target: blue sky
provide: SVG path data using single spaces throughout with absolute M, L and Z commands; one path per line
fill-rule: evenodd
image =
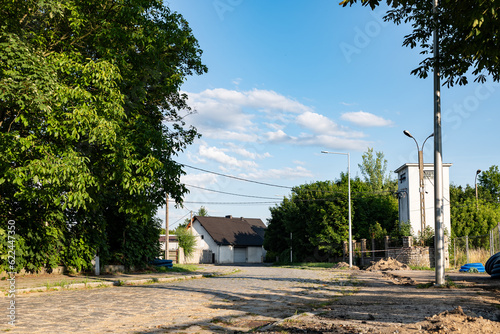
M 196 113 L 185 118 L 186 122 L 195 126 L 203 136 L 176 158 L 178 162 L 209 171 L 282 187 L 275 187 L 233 179 L 191 168 L 186 168 L 187 175 L 181 179 L 190 189 L 183 208 L 168 207 L 170 227 L 176 225 L 202 206 L 213 216 L 231 215 L 266 219 L 270 217 L 269 207 L 291 193 L 287 187 L 323 180 L 337 179 L 342 171 L 347 172 L 347 156 L 320 154 L 322 150 L 350 153 L 352 177 L 361 176 L 358 166 L 362 155 L 369 147 L 384 153 L 390 172 L 407 162 L 417 162 L 417 149 L 413 140 L 403 135 L 403 130 L 409 130 L 420 144 L 433 130 L 433 78 L 421 79 L 409 74 L 423 58 L 419 50 L 402 47 L 403 37 L 411 31 L 408 26 L 396 26 L 381 19 L 387 8 L 374 10 L 362 6 L 340 7 L 337 0 L 272 0 L 169 0 L 167 4 L 186 18 L 204 53 L 202 59 L 209 69 L 208 74 L 188 78 L 182 88 Z M 500 84 L 489 81 L 486 85 L 471 84 L 464 87 L 442 88 L 443 161 L 451 163 L 450 180 L 457 185 L 473 184 L 476 170 L 499 164 Z M 433 162 L 433 140 L 429 139 L 424 147 L 424 162 Z M 163 207 L 157 215 L 164 220 L 165 212 Z

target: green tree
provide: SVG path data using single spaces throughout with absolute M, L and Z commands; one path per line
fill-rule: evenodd
M 178 239 L 179 245 L 183 250 L 184 254 L 186 257 L 190 257 L 194 252 L 196 244 L 196 237 L 188 230 L 183 226 L 178 226 L 175 231 L 175 235 L 176 235 Z
M 303 260 L 311 257 L 318 261 L 318 251 L 334 254 L 340 254 L 342 242 L 348 240 L 348 179 L 346 173 L 342 173 L 338 181 L 320 181 L 310 184 L 301 185 L 293 188 L 291 196 L 283 199 L 282 203 L 270 209 L 271 214 L 265 236 L 264 248 L 268 251 L 269 258 L 273 259 L 277 256 L 287 260 L 290 246 L 292 246 L 295 254 L 294 259 Z M 391 231 L 398 214 L 397 201 L 390 193 L 384 194 L 374 194 L 368 184 L 358 178 L 351 180 L 352 202 L 352 226 L 353 238 L 371 238 L 371 228 L 378 223 L 381 230 Z
M 202 205 L 196 214 L 198 216 L 208 216 L 208 212 L 206 208 L 203 206 Z
M 451 232 L 451 237 L 472 236 L 485 235 L 500 222 L 500 204 L 496 203 L 484 198 L 486 196 L 479 196 L 478 205 L 476 207 L 475 188 L 468 186 L 464 187 L 451 185 L 450 190 Z
M 500 172 L 498 166 L 492 165 L 487 171 L 483 171 L 478 177 L 479 185 L 482 189 L 481 198 L 498 202 L 500 201 Z
M 378 239 L 384 238 L 384 237 L 388 235 L 387 230 L 383 228 L 382 227 L 377 221 L 376 223 L 370 226 L 369 231 L 371 238 Z
M 395 187 L 394 186 L 394 182 L 391 183 L 390 177 L 386 175 L 387 171 L 387 161 L 384 157 L 383 152 L 374 152 L 373 148 L 369 148 L 362 156 L 363 161 L 358 165 L 366 183 L 370 185 L 372 191 L 380 191 Z
M 457 83 L 463 85 L 468 83 L 467 74 L 471 74 L 475 77 L 474 81 L 482 82 L 486 81 L 486 75 L 491 75 L 494 81 L 500 81 L 500 63 L 498 59 L 498 41 L 500 30 L 499 9 L 500 5 L 499 0 L 483 1 L 440 0 L 436 17 L 440 38 L 439 49 L 440 55 L 438 64 L 441 76 L 445 79 L 445 84 L 451 86 Z M 359 0 L 364 5 L 369 6 L 373 9 L 385 1 L 390 8 L 383 20 L 395 22 L 395 24 L 410 23 L 414 31 L 405 36 L 403 45 L 413 48 L 417 47 L 422 50 L 420 54 L 429 55 L 433 50 L 433 31 L 435 26 L 433 11 L 433 1 L 405 0 Z M 427 77 L 429 72 L 433 69 L 435 61 L 434 56 L 427 56 L 411 73 L 423 78 Z M 344 0 L 339 4 L 346 6 L 358 2 L 358 0 Z
M 343 190 L 339 184 L 329 181 L 323 181 L 301 185 L 293 188 L 291 198 L 285 198 L 281 204 L 270 209 L 271 215 L 266 232 L 264 246 L 268 252 L 271 259 L 285 252 L 288 253 L 291 245 L 298 260 L 303 260 L 314 255 L 315 249 L 326 249 L 334 245 L 340 245 L 342 241 L 347 239 L 348 231 L 348 218 L 347 191 Z M 289 239 L 292 232 L 292 240 Z
M 198 211 L 199 212 L 194 213 L 193 217 L 196 216 L 208 216 L 208 212 L 206 208 L 203 206 L 202 205 Z M 186 218 L 184 221 L 184 223 L 178 226 L 182 226 L 186 227 L 191 222 L 191 218 Z
M 29 271 L 64 263 L 81 268 L 89 267 L 92 256 L 98 248 L 105 261 L 128 254 L 137 258 L 129 261 L 144 261 L 156 255 L 155 250 L 142 247 L 145 242 L 157 242 L 159 231 L 153 218 L 167 191 L 179 204 L 186 189 L 180 182 L 181 166 L 172 159 L 198 136 L 196 129 L 185 125 L 183 117 L 190 112 L 186 96 L 180 93 L 180 87 L 188 75 L 205 73 L 206 67 L 200 62 L 201 51 L 186 21 L 157 0 L 50 0 L 28 0 L 3 3 L 0 9 L 0 146 L 0 217 L 16 220 L 17 231 L 26 248 L 23 252 Z M 136 233 L 148 236 L 149 240 L 139 240 Z

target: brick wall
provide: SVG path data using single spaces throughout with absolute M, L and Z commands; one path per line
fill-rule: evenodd
M 353 249 L 358 249 L 358 253 L 362 253 L 362 257 L 360 260 L 360 265 L 369 265 L 372 260 L 378 261 L 382 257 L 395 259 L 402 263 L 415 266 L 435 268 L 435 257 L 434 248 L 429 247 L 413 246 L 413 237 L 403 237 L 402 243 L 403 247 L 389 247 L 389 237 L 385 237 L 385 250 L 380 250 L 372 252 L 366 248 L 367 240 L 363 239 L 357 242 L 353 239 Z M 445 235 L 445 268 L 449 268 L 449 257 L 447 237 Z M 348 243 L 344 241 L 343 248 L 344 258 L 348 257 Z M 372 256 L 367 256 L 364 254 L 371 254 Z

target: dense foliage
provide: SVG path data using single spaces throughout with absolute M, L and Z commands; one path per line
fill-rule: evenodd
M 433 7 L 434 1 L 408 0 L 359 0 L 364 5 L 368 5 L 373 9 L 385 1 L 390 8 L 384 19 L 396 24 L 407 23 L 411 24 L 413 30 L 404 38 L 403 46 L 418 47 L 426 57 L 412 73 L 423 78 L 427 77 L 429 72 L 433 69 L 435 62 L 433 55 L 433 31 L 437 21 L 439 32 L 439 70 L 446 83 L 451 86 L 457 83 L 461 85 L 468 83 L 467 75 L 471 74 L 475 77 L 474 81 L 482 82 L 486 81 L 486 75 L 490 75 L 494 81 L 500 81 L 500 64 L 498 56 L 498 40 L 500 32 L 500 0 L 467 1 L 453 0 L 438 0 L 437 15 L 433 15 Z M 340 4 L 344 6 L 358 2 L 358 0 L 344 0 Z
M 329 255 L 338 255 L 341 250 L 341 243 L 348 239 L 348 195 L 347 174 L 342 174 L 340 179 L 335 182 L 329 181 L 321 181 L 294 187 L 290 198 L 284 198 L 282 203 L 270 209 L 271 215 L 266 232 L 264 246 L 268 253 L 268 258 L 273 259 L 277 256 L 282 260 L 288 259 L 290 246 L 292 246 L 295 260 L 320 260 Z M 351 181 L 352 203 L 352 227 L 353 239 L 371 238 L 372 234 L 378 234 L 393 230 L 398 217 L 397 200 L 392 192 L 375 192 L 371 191 L 371 185 L 357 178 Z
M 187 189 L 178 182 L 183 169 L 172 159 L 198 136 L 196 129 L 186 126 L 182 118 L 191 111 L 186 102 L 187 97 L 179 94 L 180 86 L 188 75 L 204 73 L 207 69 L 200 61 L 201 51 L 186 21 L 157 0 L 28 0 L 22 2 L 2 1 L 0 8 L 0 214 L 3 228 L 9 218 L 16 221 L 17 270 L 23 267 L 32 270 L 64 264 L 80 269 L 87 268 L 98 249 L 104 263 L 119 262 L 128 265 L 139 265 L 158 253 L 157 245 L 159 227 L 154 218 L 156 210 L 163 202 L 166 192 L 179 203 Z
M 183 249 L 184 256 L 188 258 L 194 253 L 196 245 L 196 236 L 189 230 L 184 226 L 178 226 L 174 232 L 178 239 L 179 247 Z
M 491 166 L 488 170 L 481 173 L 478 178 L 478 195 L 476 200 L 476 195 L 475 188 L 468 185 L 464 187 L 460 186 L 451 185 L 450 190 L 452 237 L 471 236 L 487 235 L 489 231 L 500 223 L 500 203 L 498 200 L 498 189 L 500 178 L 500 173 L 497 166 Z

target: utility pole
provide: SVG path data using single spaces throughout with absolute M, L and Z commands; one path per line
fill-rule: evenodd
M 189 222 L 188 227 L 192 226 L 191 227 L 192 227 L 193 219 L 193 212 L 191 209 L 190 214 L 190 224 Z M 191 234 L 193 234 L 193 229 L 191 228 Z
M 434 60 L 434 172 L 435 215 L 435 273 L 436 285 L 440 286 L 445 283 L 444 260 L 444 214 L 443 191 L 443 183 L 442 152 L 441 111 L 440 88 L 439 48 L 438 23 L 439 25 L 438 14 L 438 10 L 439 0 L 434 0 L 433 9 L 433 14 L 434 30 L 433 34 L 434 40 L 433 46 Z
M 169 258 L 169 222 L 168 218 L 169 214 L 169 208 L 168 201 L 169 197 L 167 192 L 166 197 L 166 204 L 165 223 L 165 234 L 166 238 L 165 251 L 165 259 L 168 260 Z

